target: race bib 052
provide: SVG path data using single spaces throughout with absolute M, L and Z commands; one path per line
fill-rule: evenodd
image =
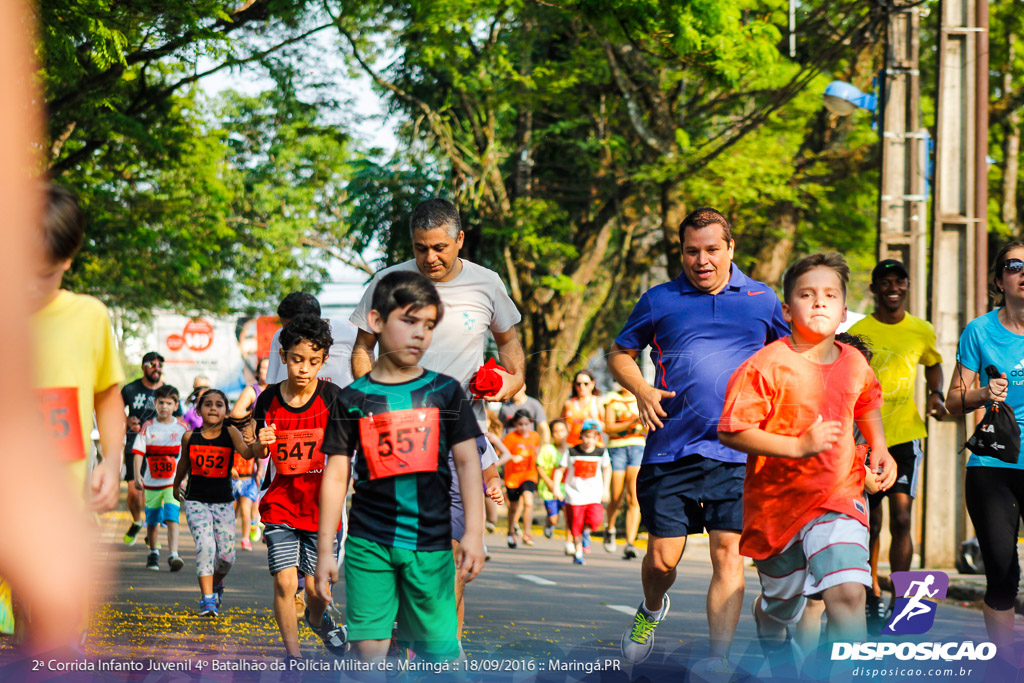
M 190 445 L 189 449 L 191 461 L 191 468 L 193 473 L 205 477 L 226 477 L 230 469 L 232 458 L 233 449 L 229 447 L 201 445 Z

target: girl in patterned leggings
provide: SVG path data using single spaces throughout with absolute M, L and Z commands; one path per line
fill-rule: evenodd
M 206 392 L 200 400 L 197 411 L 204 422 L 201 429 L 186 432 L 182 439 L 182 452 L 173 487 L 175 497 L 180 501 L 184 498 L 186 517 L 195 542 L 197 556 L 196 565 L 201 594 L 199 602 L 199 615 L 215 617 L 223 595 L 223 581 L 235 560 L 235 524 L 231 473 L 234 451 L 248 458 L 252 457 L 238 429 L 224 423 L 228 413 L 228 403 L 225 395 L 219 390 L 213 389 Z M 181 484 L 187 474 L 188 478 L 187 490 L 182 497 Z

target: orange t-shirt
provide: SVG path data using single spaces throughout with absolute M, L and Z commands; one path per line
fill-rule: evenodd
M 603 425 L 603 418 L 600 401 L 597 396 L 593 394 L 588 401 L 584 402 L 577 398 L 570 398 L 564 405 L 563 416 L 569 428 L 569 435 L 567 440 L 568 446 L 575 446 L 581 443 L 581 433 L 583 422 L 588 419 L 595 419 Z
M 523 456 L 519 461 L 511 460 L 505 463 L 504 468 L 505 485 L 509 488 L 517 488 L 527 481 L 537 482 L 538 478 L 536 462 L 536 458 L 540 445 L 540 435 L 535 431 L 529 431 L 525 437 L 519 435 L 517 431 L 511 431 L 504 437 L 503 442 L 513 456 Z
M 848 515 L 868 525 L 864 497 L 864 462 L 856 455 L 853 433 L 854 419 L 882 406 L 881 388 L 872 370 L 862 355 L 852 347 L 839 343 L 840 357 L 831 364 L 820 364 L 809 360 L 793 350 L 788 337 L 770 344 L 753 355 L 736 370 L 729 381 L 719 431 L 736 432 L 757 427 L 774 434 L 798 436 L 810 426 L 819 414 L 827 421 L 841 421 L 844 436 L 832 449 L 809 458 L 797 459 L 751 455 L 747 461 L 743 498 L 743 527 L 740 543 L 740 553 L 758 560 L 777 555 L 806 523 L 830 510 Z
M 257 463 L 255 458 L 247 459 L 236 453 L 234 457 L 234 468 L 239 476 L 242 478 L 252 476 L 256 468 Z

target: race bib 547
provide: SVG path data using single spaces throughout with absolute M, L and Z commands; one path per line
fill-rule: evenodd
M 304 474 L 312 470 L 322 470 L 324 466 L 324 456 L 321 450 L 324 432 L 322 428 L 302 430 L 276 430 L 276 442 L 271 445 L 275 467 L 279 473 L 287 475 L 297 475 Z

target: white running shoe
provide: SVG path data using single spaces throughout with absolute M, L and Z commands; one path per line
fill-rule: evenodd
M 633 623 L 624 633 L 621 642 L 621 651 L 624 659 L 633 663 L 640 663 L 647 659 L 653 648 L 653 637 L 655 628 L 663 621 L 669 610 L 670 602 L 669 596 L 665 594 L 663 607 L 660 614 L 655 618 L 649 616 L 643 607 L 643 600 L 635 615 Z

